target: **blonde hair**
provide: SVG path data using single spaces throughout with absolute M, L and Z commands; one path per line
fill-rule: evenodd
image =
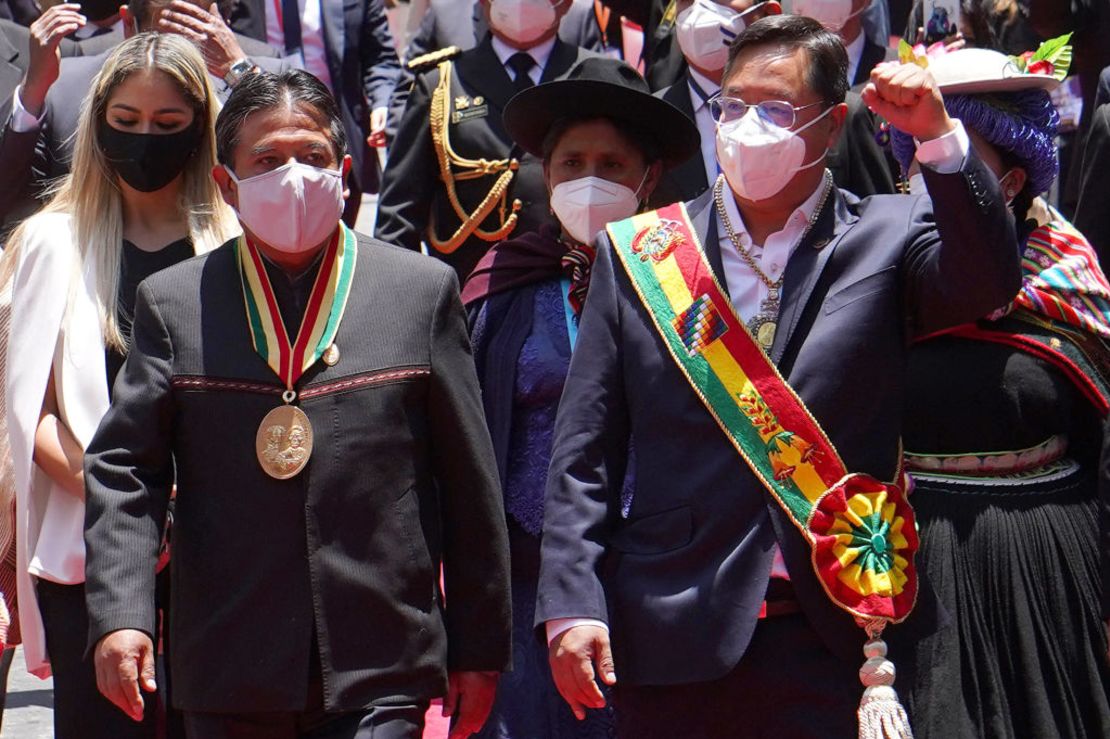
M 147 70 L 157 70 L 171 78 L 194 111 L 194 123 L 202 132 L 194 155 L 186 162 L 182 175 L 179 208 L 187 214 L 189 234 L 195 253 L 201 254 L 216 248 L 238 233 L 238 224 L 233 212 L 223 201 L 211 172 L 216 163 L 214 128 L 219 106 L 201 56 L 190 42 L 173 34 L 141 33 L 120 44 L 107 59 L 83 102 L 75 136 L 72 171 L 53 188 L 53 195 L 40 214 L 61 213 L 70 215 L 72 234 L 82 263 L 92 260 L 96 270 L 96 293 L 104 342 L 108 347 L 126 352 L 126 342 L 119 328 L 117 310 L 120 282 L 123 223 L 121 196 L 116 174 L 97 142 L 97 128 L 106 121 L 107 104 L 115 89 L 132 74 Z M 23 239 L 27 224 L 22 225 L 10 236 L 0 273 L 8 270 Z

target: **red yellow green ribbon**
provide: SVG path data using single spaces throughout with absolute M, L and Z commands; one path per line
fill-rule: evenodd
M 741 456 L 811 545 L 813 566 L 829 597 L 840 607 L 862 619 L 903 620 L 913 608 L 918 585 L 912 559 L 918 545 L 913 513 L 900 486 L 848 471 L 828 437 L 737 316 L 708 263 L 682 203 L 607 226 L 615 250 L 673 359 Z
M 352 232 L 340 223 L 339 230 L 325 249 L 297 336 L 291 341 L 285 328 L 270 280 L 257 247 L 243 235 L 236 244 L 237 260 L 239 265 L 246 311 L 254 348 L 290 391 L 305 371 L 315 363 L 334 340 L 350 293 L 358 249 Z

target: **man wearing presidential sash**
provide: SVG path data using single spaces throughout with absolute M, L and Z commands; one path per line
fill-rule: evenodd
M 243 225 L 243 237 L 143 283 L 138 292 L 132 347 L 116 388 L 115 400 L 86 456 L 89 637 L 102 693 L 135 717 L 154 686 L 153 565 L 172 488 L 177 487 L 172 537 L 172 696 L 192 737 L 356 737 L 417 738 L 430 699 L 446 694 L 445 708 L 456 713 L 453 738 L 478 730 L 492 701 L 498 673 L 511 663 L 506 529 L 491 444 L 488 438 L 454 273 L 446 265 L 353 233 L 340 222 L 350 161 L 341 120 L 329 92 L 307 72 L 254 76 L 237 88 L 217 120 L 217 183 Z
M 961 122 L 948 118 L 935 83 L 922 67 L 895 64 L 878 67 L 862 96 L 872 110 L 915 137 L 929 196 L 856 198 L 834 186 L 824 164 L 845 120 L 846 54 L 837 37 L 803 16 L 778 16 L 754 22 L 733 41 L 720 95 L 712 101 L 720 176 L 704 196 L 610 225 L 602 236 L 559 413 L 547 489 L 537 623 L 546 632 L 555 684 L 577 715 L 606 703 L 598 682 L 611 686 L 623 738 L 674 738 L 910 736 L 907 714 L 897 700 L 891 658 L 945 620 L 913 566 L 917 536 L 900 459 L 901 398 L 907 345 L 916 337 L 977 318 L 1008 302 L 1021 285 L 1015 230 L 995 179 L 972 150 Z M 631 503 L 620 498 L 626 474 L 636 481 Z M 913 670 L 912 660 L 894 660 L 902 671 Z

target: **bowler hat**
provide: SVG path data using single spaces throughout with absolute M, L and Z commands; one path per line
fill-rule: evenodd
M 526 151 L 537 156 L 543 156 L 542 147 L 549 130 L 557 120 L 568 117 L 576 119 L 605 118 L 629 125 L 652 136 L 657 142 L 664 164 L 669 166 L 683 162 L 701 149 L 698 129 L 688 116 L 671 104 L 652 95 L 646 82 L 634 69 L 621 61 L 604 57 L 592 57 L 582 61 L 572 69 L 566 78 L 528 88 L 514 96 L 506 105 L 503 115 L 504 124 L 511 137 Z

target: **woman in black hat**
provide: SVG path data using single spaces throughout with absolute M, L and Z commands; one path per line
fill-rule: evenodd
M 594 256 L 593 238 L 609 222 L 633 216 L 648 200 L 665 168 L 681 162 L 699 149 L 695 124 L 670 104 L 652 96 L 642 78 L 628 65 L 606 57 L 582 61 L 566 79 L 533 87 L 515 96 L 504 109 L 504 122 L 509 133 L 524 150 L 542 157 L 545 180 L 558 223 L 495 245 L 480 262 L 464 287 L 484 405 L 497 457 L 508 517 L 511 546 L 514 636 L 513 672 L 502 675 L 495 706 L 480 736 L 517 739 L 611 736 L 614 728 L 610 708 L 588 712 L 580 723 L 559 695 L 551 679 L 545 646 L 536 640 L 533 627 L 546 474 L 550 456 L 555 415 L 568 368 Z M 633 487 L 625 480 L 625 510 Z

